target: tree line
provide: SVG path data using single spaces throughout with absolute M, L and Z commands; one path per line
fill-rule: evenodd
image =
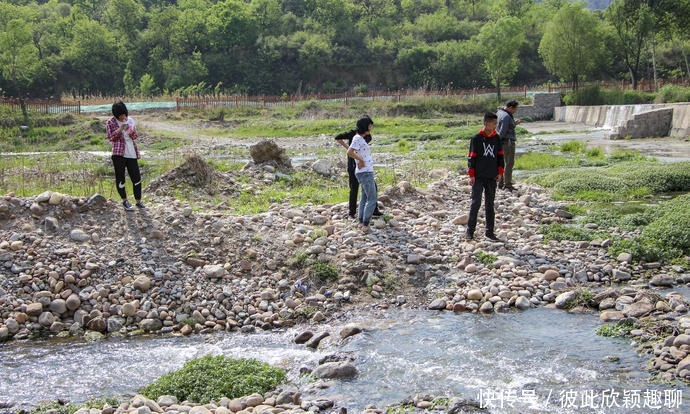
M 540 84 L 550 81 L 569 81 L 575 86 L 587 79 L 630 79 L 635 87 L 641 78 L 690 78 L 690 0 L 613 0 L 605 9 L 591 10 L 583 3 L 572 3 L 566 0 L 331 0 L 53 0 L 46 1 L 0 0 L 0 93 L 5 96 L 42 97 L 105 95 L 147 96 L 161 94 L 207 94 L 230 93 L 286 95 L 312 93 L 421 88 L 431 90 L 502 86 L 512 84 Z

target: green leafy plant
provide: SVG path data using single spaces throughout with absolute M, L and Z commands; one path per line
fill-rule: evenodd
M 298 250 L 295 254 L 293 258 L 289 261 L 289 265 L 292 267 L 297 268 L 304 268 L 307 264 L 308 258 L 309 260 L 309 255 L 306 251 L 302 250 Z
M 606 324 L 599 326 L 596 330 L 596 334 L 600 336 L 607 337 L 621 337 L 629 335 L 630 331 L 634 328 L 634 324 L 633 320 L 629 319 L 625 319 L 611 324 Z
M 338 277 L 338 269 L 335 265 L 330 262 L 326 261 L 316 261 L 310 265 L 310 274 L 320 280 L 324 282 L 335 281 Z
M 474 254 L 478 261 L 488 266 L 493 264 L 497 259 L 497 256 L 482 251 L 478 251 Z
M 223 356 L 207 356 L 189 361 L 180 369 L 164 375 L 141 390 L 142 394 L 149 398 L 154 400 L 163 395 L 173 395 L 181 401 L 187 400 L 199 403 L 205 403 L 225 397 L 232 399 L 256 393 L 263 394 L 273 389 L 286 379 L 286 371 L 252 359 L 234 359 Z

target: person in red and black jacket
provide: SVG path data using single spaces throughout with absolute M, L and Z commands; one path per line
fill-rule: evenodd
M 128 117 L 128 111 L 126 106 L 121 100 L 112 105 L 112 109 L 113 117 L 106 122 L 106 134 L 107 138 L 112 144 L 113 148 L 111 157 L 115 171 L 116 183 L 116 188 L 122 200 L 122 205 L 126 211 L 133 211 L 134 207 L 127 198 L 127 194 L 125 188 L 125 172 L 128 173 L 133 184 L 133 189 L 136 207 L 142 210 L 148 209 L 141 200 L 142 196 L 142 181 L 138 161 L 140 154 L 136 142 L 138 136 L 133 119 Z
M 357 218 L 358 193 L 359 189 L 359 183 L 355 175 L 356 164 L 355 159 L 347 156 L 347 168 L 349 180 L 349 201 L 348 205 L 349 209 L 349 217 L 353 219 Z M 335 138 L 336 141 L 347 150 L 350 146 L 354 137 L 357 133 L 357 128 L 349 131 L 338 134 Z M 382 216 L 383 214 L 379 209 L 377 204 L 374 211 L 373 216 Z M 365 120 L 372 120 L 368 115 L 364 115 L 358 122 L 362 122 Z M 371 135 L 367 135 L 364 139 L 368 145 L 371 141 Z
M 499 241 L 494 232 L 495 216 L 494 203 L 497 185 L 504 172 L 504 155 L 500 139 L 496 132 L 497 116 L 494 112 L 486 112 L 483 120 L 484 126 L 470 141 L 468 164 L 469 183 L 472 187 L 471 196 L 471 204 L 466 234 L 466 239 L 471 240 L 475 232 L 478 214 L 481 204 L 482 193 L 484 193 L 485 201 L 485 214 L 486 224 L 485 235 L 489 240 Z

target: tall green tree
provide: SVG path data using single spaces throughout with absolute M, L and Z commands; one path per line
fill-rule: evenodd
M 608 21 L 615 30 L 618 40 L 616 48 L 621 54 L 629 73 L 633 87 L 633 89 L 637 89 L 640 76 L 640 67 L 647 42 L 653 30 L 654 21 L 651 8 L 644 0 L 615 0 L 606 10 L 605 15 Z
M 4 77 L 11 81 L 20 100 L 20 105 L 25 121 L 28 121 L 28 114 L 24 99 L 24 93 L 26 86 L 31 82 L 33 69 L 39 64 L 38 51 L 32 41 L 32 37 L 31 24 L 23 19 L 13 19 L 8 21 L 0 34 L 0 42 L 3 46 L 0 50 L 0 68 Z
M 553 17 L 546 26 L 539 48 L 539 52 L 547 69 L 554 75 L 571 81 L 574 89 L 578 88 L 579 82 L 596 70 L 603 54 L 601 25 L 600 20 L 580 3 L 568 3 L 563 6 Z
M 501 100 L 501 86 L 503 82 L 509 82 L 517 71 L 520 63 L 518 58 L 520 49 L 525 40 L 525 34 L 519 18 L 508 16 L 500 19 L 494 22 L 487 23 L 481 30 L 477 38 L 480 47 L 483 51 L 484 59 L 484 65 L 496 87 L 498 99 Z

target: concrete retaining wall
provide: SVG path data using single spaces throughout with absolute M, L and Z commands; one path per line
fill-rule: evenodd
M 533 120 L 549 120 L 554 118 L 554 108 L 561 106 L 561 97 L 560 93 L 535 93 L 533 96 L 533 105 L 520 105 L 515 115 L 516 118 L 525 118 L 529 117 Z
M 671 128 L 674 108 L 662 108 L 650 111 L 638 113 L 633 115 L 632 119 L 626 121 L 620 126 L 613 128 L 609 138 L 611 139 L 628 137 L 633 138 L 658 137 L 663 137 L 668 135 Z
M 690 136 L 690 103 L 675 103 L 673 104 L 616 105 L 592 106 L 567 106 L 554 108 L 554 121 L 582 123 L 588 125 L 614 129 L 627 126 L 628 121 L 634 121 L 635 115 L 671 107 L 673 111 L 670 130 L 668 134 L 675 137 L 685 137 Z M 620 136 L 633 136 L 638 135 L 627 129 L 630 134 Z M 656 119 L 655 116 L 648 119 Z M 660 126 L 659 130 L 664 128 Z

